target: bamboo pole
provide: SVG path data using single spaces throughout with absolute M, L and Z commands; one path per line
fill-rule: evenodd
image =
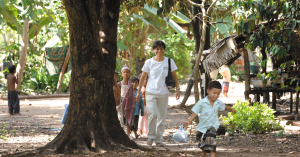
M 61 87 L 62 82 L 66 67 L 68 65 L 70 54 L 70 45 L 69 48 L 67 52 L 66 58 L 65 59 L 64 64 L 60 73 L 59 80 L 57 85 L 57 89 L 56 92 L 58 95 L 60 93 Z

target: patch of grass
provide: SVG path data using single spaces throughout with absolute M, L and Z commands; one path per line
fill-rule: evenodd
M 4 139 L 2 140 L 7 140 L 7 136 L 10 136 L 6 134 L 8 133 L 6 132 L 8 132 L 6 128 L 7 124 L 8 123 L 1 125 L 0 126 L 0 138 Z

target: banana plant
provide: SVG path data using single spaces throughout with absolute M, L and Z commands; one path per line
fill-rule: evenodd
M 34 0 L 21 0 L 17 1 L 9 0 L 0 0 L 0 22 L 5 20 L 5 24 L 9 26 L 12 29 L 22 36 L 23 40 L 23 44 L 19 59 L 18 65 L 17 68 L 17 73 L 19 74 L 19 78 L 18 83 L 16 90 L 20 91 L 20 86 L 26 61 L 26 58 L 29 40 L 38 34 L 38 33 L 42 27 L 50 23 L 52 21 L 50 21 L 48 16 L 43 16 L 39 19 L 38 17 L 36 9 L 36 4 Z M 29 25 L 31 25 L 31 28 L 29 28 Z

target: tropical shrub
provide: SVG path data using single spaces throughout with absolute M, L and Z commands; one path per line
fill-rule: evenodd
M 39 68 L 33 68 L 29 70 L 30 79 L 27 80 L 25 86 L 22 87 L 22 91 L 23 90 L 31 92 L 39 92 L 43 93 L 46 91 L 52 94 L 56 92 L 56 89 L 59 78 L 59 76 L 58 74 L 54 75 L 49 75 L 45 66 L 43 66 Z M 62 82 L 61 91 L 65 91 L 66 90 L 69 83 L 70 78 L 71 74 L 70 73 L 72 72 L 69 72 L 65 74 Z
M 280 126 L 279 122 L 276 122 L 274 114 L 275 112 L 276 111 L 270 108 L 265 104 L 259 104 L 258 102 L 250 106 L 248 101 L 244 102 L 239 101 L 232 107 L 236 110 L 236 114 L 229 112 L 227 117 L 225 116 L 221 116 L 223 122 L 226 127 L 227 131 L 232 134 L 237 130 L 241 133 L 244 134 L 251 132 L 255 134 L 259 133 L 263 133 L 270 132 L 270 131 L 284 129 Z
M 71 69 L 69 72 L 65 73 L 62 81 L 61 90 L 63 92 L 67 92 L 71 78 Z

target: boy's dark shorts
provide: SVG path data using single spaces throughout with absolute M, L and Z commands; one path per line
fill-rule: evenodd
M 199 140 L 200 141 L 198 146 L 200 146 L 198 147 L 207 153 L 210 153 L 212 151 L 216 152 L 216 148 L 217 144 L 216 139 L 216 131 L 213 127 L 213 129 L 209 128 L 203 138 L 204 141 L 202 143 L 201 140 L 203 133 L 201 132 L 197 132 L 197 140 Z
M 20 103 L 17 92 L 15 91 L 8 91 L 8 101 L 9 113 L 12 114 L 16 114 L 20 113 L 20 105 L 19 105 Z
M 223 82 L 222 85 L 222 91 L 223 93 L 227 93 L 229 90 L 229 82 Z

